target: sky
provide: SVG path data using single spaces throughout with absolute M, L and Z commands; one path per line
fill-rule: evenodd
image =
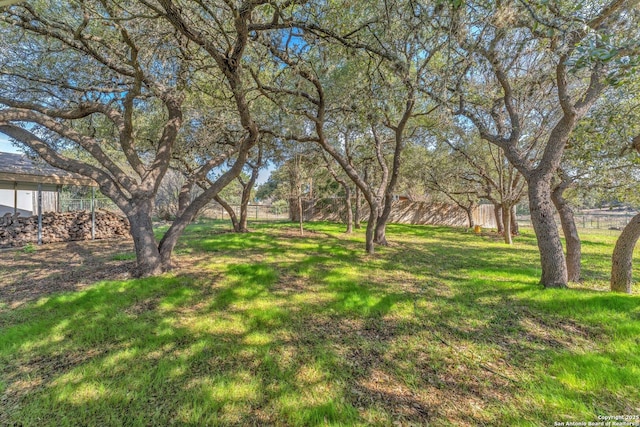
M 12 145 L 7 138 L 0 134 L 0 152 L 17 153 L 18 153 L 18 151 L 15 146 Z
M 261 185 L 265 183 L 269 178 L 272 172 L 274 171 L 275 167 L 272 163 L 268 163 L 267 167 L 261 170 L 260 171 L 258 177 L 256 181 L 256 185 Z

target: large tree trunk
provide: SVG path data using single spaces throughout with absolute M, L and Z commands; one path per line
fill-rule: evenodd
M 515 205 L 511 207 L 511 232 L 512 236 L 517 236 L 520 234 L 519 231 L 519 226 L 517 220 L 516 207 Z
M 374 243 L 384 246 L 388 246 L 388 242 L 386 238 L 386 220 L 382 217 L 378 217 L 376 223 L 374 235 Z
M 473 205 L 470 205 L 472 206 L 462 208 L 465 210 L 467 216 L 468 222 L 468 227 L 471 229 L 473 229 L 475 225 L 473 217 Z
M 139 277 L 144 277 L 157 275 L 168 269 L 169 265 L 162 262 L 157 242 L 155 238 L 152 225 L 151 214 L 153 204 L 153 200 L 137 201 L 127 216 L 130 224 L 130 228 L 134 243 L 137 263 L 136 267 L 133 272 L 134 276 Z
M 370 203 L 369 204 L 370 211 L 366 229 L 366 252 L 369 254 L 374 254 L 374 242 L 376 225 L 378 214 L 379 209 L 377 205 Z
M 223 208 L 228 214 L 232 223 L 233 228 L 234 232 L 240 232 L 241 230 L 240 225 L 235 212 L 231 206 L 223 199 L 217 194 L 213 199 L 215 201 L 223 207 Z
M 391 210 L 393 201 L 393 198 L 391 194 L 387 193 L 384 199 L 384 205 L 381 212 L 376 219 L 375 233 L 374 242 L 380 245 L 387 246 L 388 244 L 386 237 L 386 227 Z
M 568 279 L 567 269 L 561 241 L 559 231 L 554 219 L 554 209 L 551 199 L 551 175 L 544 175 L 532 174 L 528 183 L 528 190 L 532 225 L 536 234 L 540 254 L 542 271 L 541 284 L 546 288 L 566 288 Z
M 494 202 L 494 215 L 496 220 L 497 230 L 498 233 L 503 233 L 504 231 L 504 226 L 502 212 L 502 205 L 500 204 L 495 204 Z
M 579 282 L 581 274 L 581 243 L 576 226 L 573 212 L 563 195 L 566 186 L 560 184 L 552 191 L 551 196 L 553 202 L 559 214 L 566 244 L 566 261 L 569 282 Z
M 640 214 L 634 216 L 623 230 L 616 243 L 614 250 L 612 260 L 611 285 L 611 291 L 630 293 L 632 292 L 632 262 L 633 252 L 640 235 Z
M 506 203 L 502 203 L 501 207 L 501 211 L 503 224 L 503 228 L 504 242 L 510 245 L 512 244 L 511 225 L 511 207 Z
M 252 172 L 252 177 L 246 185 L 243 185 L 243 189 L 241 199 L 240 214 L 240 218 L 238 227 L 238 231 L 243 232 L 248 232 L 247 224 L 248 218 L 248 207 L 250 199 L 251 192 L 255 183 L 257 177 L 257 173 L 253 174 Z
M 181 188 L 178 198 L 178 209 L 176 213 L 176 218 L 182 215 L 188 206 L 191 201 L 191 192 L 195 184 L 193 180 L 188 180 Z
M 248 218 L 248 206 L 249 198 L 247 198 L 245 203 L 244 194 L 244 190 L 243 192 L 243 196 L 241 201 L 240 212 L 240 216 L 238 228 L 237 232 L 248 232 L 247 224 Z
M 362 198 L 360 189 L 356 186 L 355 193 L 355 209 L 354 218 L 353 220 L 355 229 L 360 229 L 361 227 L 361 212 Z

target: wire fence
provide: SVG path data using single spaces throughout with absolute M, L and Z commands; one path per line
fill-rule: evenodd
M 600 213 L 581 213 L 577 212 L 574 216 L 577 227 L 585 229 L 618 230 L 622 230 L 634 216 L 635 212 L 629 212 L 612 214 Z M 267 205 L 250 204 L 247 208 L 248 220 L 286 220 L 291 218 L 288 204 L 280 203 L 279 204 Z M 91 198 L 63 199 L 60 204 L 61 212 L 91 210 Z M 229 220 L 229 213 L 220 205 L 216 203 L 210 203 L 201 211 L 201 215 L 210 219 Z M 94 198 L 95 208 L 115 212 L 121 211 L 109 198 Z M 518 214 L 517 219 L 519 227 L 532 227 L 530 215 Z M 230 205 L 236 215 L 240 217 L 240 205 Z M 560 227 L 560 219 L 556 217 L 556 222 Z
M 281 204 L 275 205 L 263 205 L 251 204 L 247 206 L 247 218 L 250 220 L 285 220 L 289 219 L 289 206 Z M 217 204 L 210 204 L 200 213 L 205 217 L 212 219 L 217 219 L 226 220 L 230 219 L 228 212 L 221 206 Z M 240 205 L 230 205 L 238 218 L 240 215 Z
M 92 201 L 90 198 L 84 199 L 76 198 L 78 199 L 61 199 L 61 212 L 67 212 L 87 210 L 92 210 Z M 95 198 L 93 201 L 95 209 L 99 209 L 106 210 L 114 212 L 120 212 L 120 210 L 114 202 L 107 198 Z
M 285 220 L 289 218 L 289 208 L 287 204 L 265 205 L 250 204 L 247 208 L 248 220 Z M 61 211 L 65 212 L 80 211 L 85 210 L 90 211 L 92 202 L 90 198 L 78 198 L 74 199 L 66 199 L 61 201 Z M 230 219 L 229 214 L 223 207 L 216 203 L 209 203 L 199 214 L 203 216 L 212 219 Z M 96 210 L 99 209 L 115 212 L 121 212 L 117 205 L 107 198 L 96 198 L 93 202 Z M 236 215 L 240 217 L 240 205 L 230 205 Z
M 629 222 L 636 213 L 614 214 L 584 214 L 578 213 L 574 215 L 576 225 L 578 228 L 591 229 L 618 230 L 622 230 Z M 518 224 L 522 227 L 532 227 L 530 215 L 517 215 Z M 559 226 L 560 225 L 560 221 L 559 217 L 554 218 Z

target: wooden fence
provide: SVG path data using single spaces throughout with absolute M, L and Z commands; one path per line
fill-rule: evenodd
M 444 203 L 438 203 L 416 202 L 404 200 L 394 202 L 390 216 L 389 222 L 405 224 L 440 225 L 468 227 L 468 218 L 466 212 L 458 206 Z M 336 221 L 345 221 L 346 215 L 344 200 L 339 198 L 331 198 L 327 199 L 302 199 L 303 217 L 305 221 L 321 220 Z M 487 228 L 496 228 L 496 222 L 494 214 L 493 205 L 478 205 L 473 211 L 474 224 Z M 290 208 L 290 219 L 297 222 L 299 217 L 297 199 L 292 199 L 289 204 Z M 365 204 L 361 209 L 361 218 L 364 222 L 369 216 L 369 206 Z

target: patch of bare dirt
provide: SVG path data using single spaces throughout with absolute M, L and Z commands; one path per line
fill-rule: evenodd
M 309 288 L 309 282 L 302 277 L 296 275 L 280 273 L 280 278 L 276 284 L 272 285 L 271 290 L 273 292 L 281 292 L 285 294 L 293 294 L 307 291 Z
M 275 229 L 269 232 L 279 237 L 292 238 L 326 238 L 330 237 L 328 234 L 311 230 L 304 229 L 302 235 L 299 228 L 289 227 L 282 227 L 284 228 Z
M 124 310 L 128 315 L 138 316 L 147 312 L 155 310 L 157 308 L 159 300 L 156 298 L 149 298 L 144 300 L 139 301 L 133 305 Z
M 13 309 L 25 303 L 35 301 L 42 297 L 65 291 L 79 290 L 95 282 L 106 279 L 115 280 L 129 277 L 129 272 L 136 263 L 132 260 L 118 260 L 116 255 L 133 252 L 133 240 L 118 239 L 56 243 L 39 246 L 32 252 L 20 248 L 0 251 L 0 311 L 2 306 Z

